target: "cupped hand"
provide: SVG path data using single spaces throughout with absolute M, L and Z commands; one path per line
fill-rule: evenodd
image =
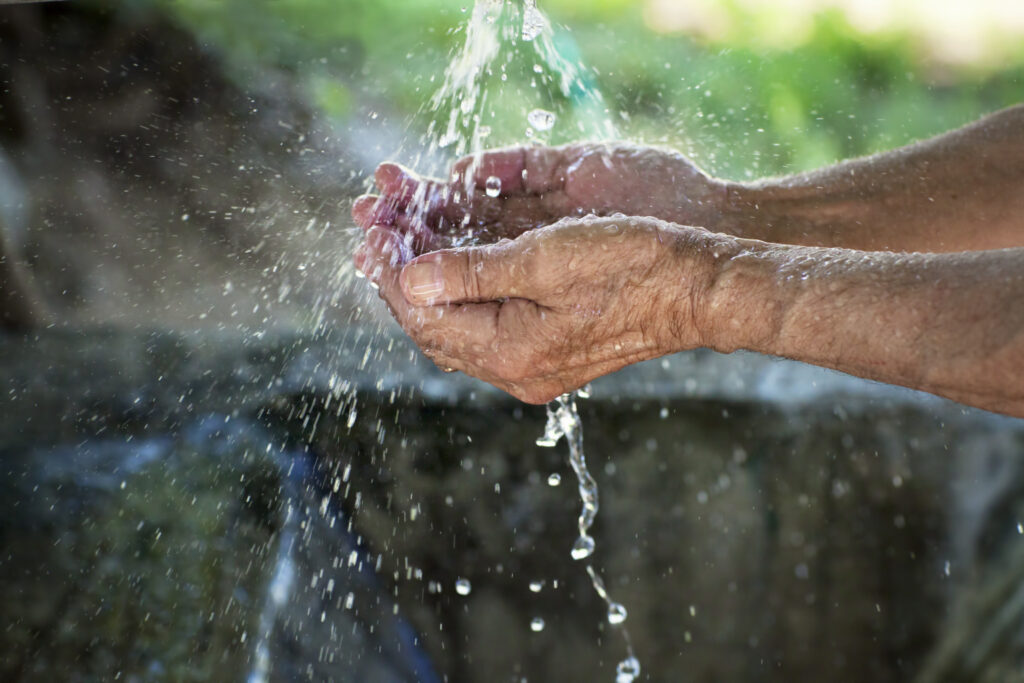
M 720 237 L 700 229 L 676 226 L 652 218 L 589 218 L 565 220 L 494 244 L 443 250 L 415 257 L 398 230 L 374 226 L 356 256 L 356 265 L 374 281 L 401 326 L 431 359 L 445 370 L 459 370 L 490 383 L 524 401 L 541 404 L 626 365 L 679 350 L 704 345 L 706 332 L 700 305 L 713 277 L 714 249 Z
M 681 154 L 670 150 L 617 143 L 611 144 L 586 143 L 558 147 L 524 146 L 489 151 L 457 161 L 447 181 L 426 178 L 393 163 L 382 163 L 374 176 L 380 195 L 364 195 L 355 202 L 352 213 L 355 221 L 365 229 L 380 224 L 400 232 L 416 253 L 462 244 L 483 244 L 512 237 L 570 216 L 623 214 L 658 218 L 667 222 L 714 228 L 725 209 L 726 184 L 707 175 Z

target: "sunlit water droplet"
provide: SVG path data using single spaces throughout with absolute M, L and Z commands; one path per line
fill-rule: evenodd
M 544 618 L 536 617 L 531 620 L 530 627 L 533 632 L 539 632 L 543 631 L 545 627 L 545 623 L 543 619 Z
M 574 543 L 571 550 L 571 555 L 573 559 L 578 560 L 585 559 L 593 554 L 595 547 L 594 539 L 588 535 L 581 535 Z
M 557 473 L 553 473 L 549 475 L 547 481 L 548 485 L 554 487 L 560 485 L 561 481 L 561 475 Z
M 544 585 L 544 581 L 536 580 L 538 581 L 531 581 L 529 585 L 530 591 L 534 593 L 538 593 L 542 590 Z
M 523 12 L 523 22 L 521 36 L 523 40 L 528 42 L 533 40 L 539 36 L 544 30 L 546 22 L 544 17 L 537 7 L 535 0 L 526 0 Z
M 631 683 L 640 675 L 640 666 L 639 662 L 636 658 L 631 656 L 623 660 L 618 664 L 617 669 L 616 683 Z
M 463 578 L 459 578 L 455 584 L 455 589 L 458 594 L 464 596 L 469 595 L 472 589 L 471 582 L 467 579 Z
M 612 602 L 608 606 L 608 610 L 607 617 L 610 624 L 615 625 L 623 624 L 627 617 L 627 612 L 624 606 L 619 603 Z
M 542 109 L 533 109 L 527 116 L 527 120 L 531 127 L 538 131 L 548 131 L 553 127 L 556 120 L 555 114 L 549 111 Z
M 490 197 L 497 197 L 501 194 L 502 184 L 500 178 L 493 176 L 486 178 L 485 187 L 486 194 Z

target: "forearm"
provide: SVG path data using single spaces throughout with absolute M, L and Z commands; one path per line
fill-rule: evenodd
M 891 254 L 837 249 L 772 245 L 756 241 L 725 238 L 702 311 L 702 326 L 710 332 L 709 345 L 723 352 L 743 348 L 824 366 L 858 376 L 926 391 L 985 409 L 1024 417 L 1024 248 L 961 254 Z
M 870 250 L 948 252 L 1024 246 L 1024 105 L 999 112 L 959 130 L 890 152 L 850 161 L 809 173 L 751 184 L 730 184 L 721 231 L 744 237 L 789 244 Z

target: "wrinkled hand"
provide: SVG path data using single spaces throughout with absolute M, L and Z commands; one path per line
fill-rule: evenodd
M 591 218 L 567 220 L 495 244 L 444 250 L 416 257 L 397 229 L 373 227 L 355 257 L 356 265 L 374 281 L 399 323 L 428 356 L 443 369 L 458 370 L 486 381 L 528 403 L 544 403 L 595 378 L 632 363 L 706 343 L 698 304 L 712 279 L 714 235 L 701 229 L 678 227 L 652 218 Z
M 415 254 L 466 243 L 490 243 L 502 238 L 514 238 L 523 233 L 568 217 L 581 217 L 585 214 L 647 216 L 674 223 L 714 228 L 725 208 L 726 184 L 708 176 L 682 155 L 670 150 L 619 144 L 574 144 L 558 147 L 523 146 L 491 151 L 455 162 L 449 182 L 424 178 L 396 164 L 384 163 L 376 170 L 375 179 L 381 194 L 361 196 L 353 205 L 353 219 L 366 230 L 383 224 L 401 233 Z M 487 193 L 489 178 L 492 195 Z

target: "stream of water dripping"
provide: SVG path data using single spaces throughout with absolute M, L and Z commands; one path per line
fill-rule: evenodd
M 441 86 L 420 114 L 431 118 L 411 165 L 425 172 L 443 176 L 454 157 L 473 156 L 473 161 L 466 174 L 467 187 L 454 190 L 472 197 L 473 169 L 479 154 L 486 149 L 526 141 L 545 144 L 574 140 L 609 140 L 616 136 L 609 110 L 587 71 L 577 62 L 564 58 L 556 45 L 554 29 L 533 0 L 477 0 L 464 30 L 465 38 L 462 48 L 452 56 Z M 537 445 L 553 448 L 563 436 L 568 444 L 570 464 L 577 477 L 582 508 L 578 520 L 579 534 L 569 553 L 574 560 L 587 560 L 595 553 L 595 540 L 589 533 L 599 509 L 598 485 L 587 468 L 583 445 L 583 432 L 576 401 L 589 395 L 584 389 L 561 397 L 547 406 L 547 426 Z M 597 570 L 588 562 L 585 567 L 596 594 L 606 603 L 608 623 L 624 636 L 627 655 L 617 666 L 616 683 L 633 683 L 641 672 L 625 622 L 628 613 L 623 605 L 612 600 Z M 510 92 L 512 77 L 526 73 L 530 79 L 529 87 Z M 501 196 L 500 180 L 493 178 L 485 182 L 485 193 L 491 197 Z M 454 243 L 471 244 L 477 240 L 468 229 Z M 426 196 L 413 199 L 413 212 L 428 205 Z M 538 617 L 529 624 L 533 632 L 543 631 L 545 622 Z M 470 591 L 467 581 L 459 594 Z M 549 478 L 549 483 L 556 486 L 560 480 Z M 414 213 L 410 218 L 423 219 Z
M 599 510 L 599 493 L 597 484 L 587 466 L 583 443 L 583 430 L 576 400 L 589 398 L 589 387 L 572 393 L 564 394 L 547 406 L 547 421 L 544 433 L 537 441 L 538 446 L 553 447 L 564 437 L 568 445 L 570 464 L 577 477 L 579 493 L 582 505 L 578 521 L 578 536 L 569 553 L 574 560 L 583 560 L 592 556 L 595 550 L 595 541 L 589 532 Z M 612 600 L 602 579 L 591 563 L 587 563 L 586 570 L 595 591 L 606 604 L 608 623 L 620 629 L 626 644 L 627 657 L 617 665 L 616 683 L 632 683 L 640 673 L 640 665 L 634 651 L 628 629 L 623 624 L 628 616 L 624 605 Z

